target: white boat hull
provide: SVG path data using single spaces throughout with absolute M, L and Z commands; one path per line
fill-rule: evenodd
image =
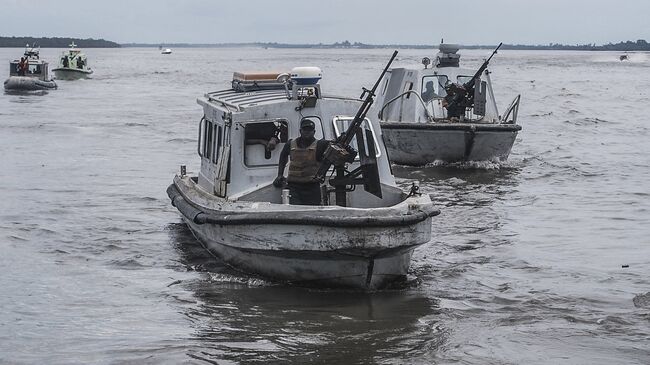
M 23 91 L 46 90 L 57 89 L 57 84 L 52 80 L 44 81 L 37 78 L 24 76 L 10 76 L 4 83 L 5 90 L 12 91 Z
M 409 268 L 412 252 L 416 247 L 429 241 L 431 233 L 431 217 L 440 213 L 432 207 L 429 197 L 409 198 L 392 208 L 356 209 L 338 207 L 294 206 L 266 203 L 262 209 L 256 202 L 249 205 L 226 203 L 220 207 L 224 210 L 209 209 L 202 205 L 200 195 L 188 190 L 189 184 L 177 178 L 167 193 L 196 237 L 210 252 L 235 268 L 247 273 L 256 274 L 282 281 L 304 285 L 346 287 L 373 290 L 405 277 Z
M 92 70 L 86 69 L 62 68 L 53 69 L 56 79 L 65 80 L 71 80 L 84 79 L 89 77 L 93 72 Z
M 225 262 L 242 271 L 296 284 L 359 288 L 373 290 L 405 277 L 409 267 L 412 253 L 417 245 L 379 251 L 375 249 L 364 253 L 363 249 L 344 251 L 326 249 L 328 244 L 334 241 L 355 243 L 357 247 L 364 245 L 364 241 L 382 236 L 402 237 L 406 241 L 415 236 L 427 236 L 426 228 L 422 227 L 405 233 L 395 230 L 375 229 L 373 233 L 368 229 L 316 229 L 310 226 L 287 226 L 267 225 L 263 227 L 248 225 L 224 227 L 212 224 L 198 225 L 184 218 L 189 227 L 205 248 Z M 300 240 L 311 248 L 302 250 L 289 250 L 257 248 L 244 248 L 252 246 L 262 246 L 269 241 L 278 239 L 293 240 Z M 430 221 L 424 225 L 430 228 Z
M 507 160 L 521 126 L 512 124 L 501 124 L 495 125 L 460 123 L 436 124 L 393 122 L 382 122 L 382 132 L 391 162 L 402 165 L 421 166 L 438 161 L 449 162 L 472 161 L 503 161 Z

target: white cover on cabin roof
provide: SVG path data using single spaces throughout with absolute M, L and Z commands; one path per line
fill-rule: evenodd
M 207 93 L 205 96 L 209 101 L 213 101 L 220 102 L 226 105 L 240 109 L 265 103 L 274 103 L 288 100 L 286 90 L 265 90 L 246 92 L 240 92 L 230 89 L 225 90 Z

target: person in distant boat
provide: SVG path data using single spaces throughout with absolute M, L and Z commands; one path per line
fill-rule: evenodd
M 460 119 L 465 113 L 465 106 L 462 99 L 460 102 L 454 104 L 453 101 L 456 97 L 463 99 L 466 92 L 462 85 L 450 83 L 446 88 L 447 95 L 443 98 L 442 106 L 447 109 L 447 118 L 452 119 Z
M 77 60 L 77 65 L 78 69 L 82 69 L 84 65 L 83 59 L 79 58 Z
M 434 90 L 434 85 L 433 81 L 428 81 L 425 85 L 425 91 L 421 93 L 422 100 L 426 103 L 427 103 L 432 100 L 433 100 L 436 95 L 435 91 Z
M 69 66 L 69 59 L 67 55 L 66 55 L 63 57 L 62 64 L 64 68 L 68 68 Z
M 319 140 L 315 140 L 315 122 L 308 118 L 303 118 L 300 123 L 300 137 L 288 141 L 281 152 L 279 160 L 277 177 L 272 184 L 277 187 L 283 187 L 286 182 L 290 191 L 290 204 L 307 205 L 319 205 L 321 201 L 320 194 L 320 183 L 314 178 L 318 170 L 329 141 L 323 139 Z M 285 180 L 283 175 L 288 160 L 290 160 L 288 176 Z
M 26 57 L 21 57 L 21 59 L 18 65 L 18 74 L 21 76 L 25 76 L 28 68 L 28 61 Z

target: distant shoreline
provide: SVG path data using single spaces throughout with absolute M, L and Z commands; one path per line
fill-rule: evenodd
M 21 48 L 27 45 L 44 48 L 68 48 L 73 41 L 76 46 L 86 48 L 117 48 L 122 47 L 118 43 L 101 39 L 84 39 L 65 37 L 0 37 L 0 47 L 5 48 Z
M 249 47 L 279 49 L 386 49 L 390 48 L 409 49 L 438 49 L 438 44 L 423 45 L 411 44 L 389 44 L 383 45 L 344 41 L 328 44 L 321 43 L 315 44 L 297 44 L 270 42 L 224 43 L 209 44 L 203 43 L 125 43 L 121 44 L 103 39 L 86 39 L 59 37 L 50 38 L 46 37 L 0 37 L 0 47 L 22 48 L 27 44 L 45 48 L 67 48 L 73 41 L 78 47 L 87 48 L 131 48 L 135 47 L 150 48 L 164 47 L 169 48 L 226 48 Z M 542 45 L 503 44 L 501 50 L 569 50 L 592 51 L 617 51 L 621 52 L 634 51 L 650 51 L 650 44 L 643 40 L 636 41 L 624 41 L 614 44 L 610 43 L 603 45 L 588 44 L 578 45 L 565 45 L 557 43 Z M 497 45 L 459 45 L 463 49 L 486 49 L 495 48 Z
M 145 48 L 150 47 L 181 48 L 194 48 L 198 47 L 209 48 L 226 48 L 249 47 L 279 49 L 386 49 L 390 48 L 409 49 L 438 49 L 438 44 L 424 45 L 396 44 L 381 45 L 358 43 L 360 42 L 351 43 L 346 41 L 329 44 L 292 44 L 271 42 L 267 43 L 258 42 L 246 43 L 224 43 L 214 44 L 192 43 L 168 43 L 162 44 L 136 43 L 125 43 L 120 45 L 123 47 L 141 47 Z M 538 45 L 503 44 L 501 50 L 573 50 L 596 51 L 650 51 L 650 44 L 643 40 L 637 41 L 627 41 L 614 44 L 610 43 L 605 45 L 598 46 L 594 44 L 578 45 L 564 45 L 560 44 Z M 496 48 L 496 45 L 460 45 L 460 49 L 491 49 Z

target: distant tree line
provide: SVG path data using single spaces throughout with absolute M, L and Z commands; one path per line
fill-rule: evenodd
M 35 44 L 37 48 L 39 46 L 43 48 L 67 48 L 73 41 L 78 47 L 89 48 L 117 48 L 121 47 L 120 44 L 102 39 L 85 39 L 61 37 L 0 37 L 0 47 L 7 47 L 20 48 L 24 47 L 28 44 L 31 46 Z
M 636 41 L 625 41 L 614 44 L 610 43 L 604 45 L 586 44 L 566 45 L 555 43 L 550 43 L 547 45 L 519 45 L 521 44 L 514 45 L 504 44 L 501 49 L 532 50 L 577 50 L 600 51 L 650 51 L 650 44 L 643 40 L 638 40 Z
M 179 48 L 188 47 L 212 47 L 219 48 L 242 47 L 281 48 L 289 49 L 308 48 L 353 48 L 364 49 L 387 48 L 416 49 L 436 49 L 439 45 L 386 44 L 382 45 L 372 44 L 367 44 L 359 42 L 351 42 L 347 40 L 328 44 L 321 43 L 315 44 L 295 44 L 271 42 L 231 43 L 201 44 L 181 43 L 163 44 L 167 47 L 175 47 Z M 518 50 L 577 50 L 600 51 L 650 51 L 650 44 L 643 40 L 625 41 L 614 44 L 610 43 L 604 45 L 586 44 L 567 45 L 556 43 L 551 43 L 543 45 L 503 44 L 501 49 Z M 126 47 L 158 47 L 162 44 L 137 43 L 130 43 L 120 45 Z M 495 48 L 497 45 L 461 45 L 461 48 L 468 49 L 476 49 Z

